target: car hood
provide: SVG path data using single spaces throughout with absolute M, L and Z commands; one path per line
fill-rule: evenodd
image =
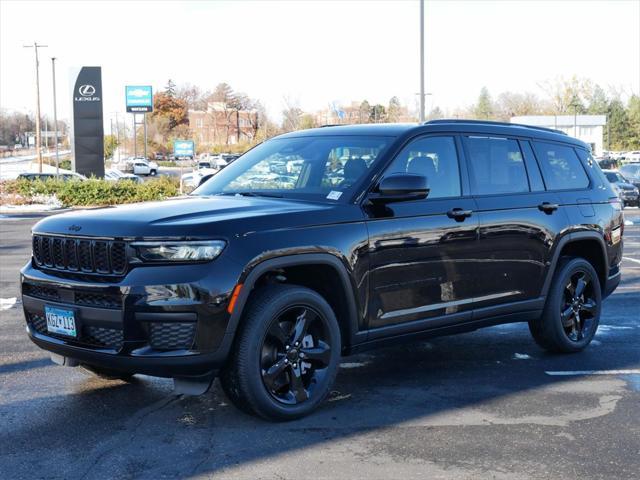
M 617 182 L 618 187 L 623 190 L 632 190 L 636 187 L 633 184 L 625 182 Z
M 122 238 L 197 238 L 230 237 L 263 230 L 306 227 L 362 220 L 362 212 L 358 206 L 350 205 L 309 202 L 296 200 L 260 197 L 224 196 L 188 196 L 163 201 L 149 202 L 74 211 L 45 218 L 33 226 L 33 232 L 80 236 L 90 236 Z

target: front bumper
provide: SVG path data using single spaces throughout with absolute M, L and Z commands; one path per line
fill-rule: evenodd
M 638 204 L 640 198 L 639 194 L 631 190 L 622 190 L 620 194 L 620 198 L 626 203 L 631 204 Z
M 192 377 L 213 376 L 226 360 L 234 335 L 228 330 L 229 316 L 225 308 L 242 269 L 228 259 L 219 258 L 213 263 L 190 265 L 167 265 L 132 268 L 126 276 L 115 280 L 96 276 L 62 276 L 55 272 L 38 269 L 30 262 L 21 271 L 22 298 L 28 335 L 35 344 L 48 351 L 95 366 L 162 377 Z M 52 334 L 47 331 L 44 313 L 45 305 L 73 310 L 77 322 L 78 338 L 73 338 Z

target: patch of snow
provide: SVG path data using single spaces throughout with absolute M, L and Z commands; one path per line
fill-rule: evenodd
M 516 360 L 527 360 L 532 358 L 531 356 L 527 354 L 515 353 L 513 359 Z
M 366 366 L 369 362 L 344 362 L 340 364 L 340 368 L 350 369 L 351 368 L 358 368 Z
M 634 224 L 634 222 L 630 220 L 625 220 L 624 223 L 625 226 L 633 226 Z
M 10 298 L 0 298 L 0 310 L 8 310 L 8 309 L 16 307 L 17 303 L 17 299 L 16 297 L 12 297 Z

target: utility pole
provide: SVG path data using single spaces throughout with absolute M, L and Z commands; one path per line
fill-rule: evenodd
M 425 91 L 424 58 L 424 0 L 420 0 L 420 123 L 423 123 L 425 120 Z
M 117 111 L 115 112 L 116 118 L 116 128 L 117 140 L 118 160 L 118 164 L 119 164 L 121 159 L 120 146 L 120 132 L 118 116 L 118 112 Z
M 56 91 L 56 79 L 55 62 L 56 58 L 52 56 L 52 68 L 53 90 L 54 124 L 55 157 L 56 159 L 56 176 L 59 176 L 59 149 L 58 145 L 59 141 L 58 136 L 57 108 Z
M 34 41 L 33 45 L 24 45 L 23 48 L 34 48 L 35 55 L 36 75 L 36 151 L 39 167 L 39 172 L 42 173 L 42 169 L 43 161 L 42 163 L 41 141 L 40 118 L 40 103 L 39 80 L 39 69 L 38 48 L 46 48 L 48 45 L 40 45 Z

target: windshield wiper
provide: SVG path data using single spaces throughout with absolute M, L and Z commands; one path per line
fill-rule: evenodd
M 249 197 L 264 197 L 279 198 L 283 198 L 283 195 L 281 194 L 267 192 L 255 191 L 242 191 L 238 192 L 224 192 L 220 195 L 237 195 Z

